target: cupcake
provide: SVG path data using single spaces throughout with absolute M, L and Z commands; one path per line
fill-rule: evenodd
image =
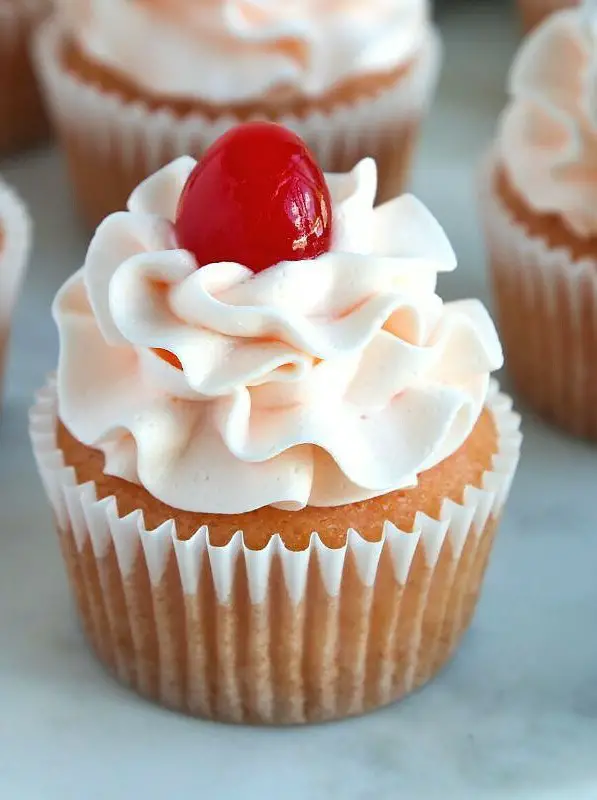
M 2 392 L 2 381 L 11 320 L 13 311 L 24 274 L 30 245 L 30 228 L 28 216 L 23 205 L 12 190 L 0 179 L 0 396 Z
M 42 28 L 37 44 L 37 57 L 50 108 L 67 155 L 78 208 L 94 228 L 106 215 L 124 207 L 128 195 L 140 181 L 176 157 L 190 153 L 197 158 L 223 132 L 239 122 L 254 118 L 278 121 L 301 134 L 327 171 L 346 172 L 365 156 L 374 156 L 380 168 L 379 199 L 388 199 L 402 190 L 419 126 L 433 93 L 439 68 L 439 40 L 429 18 L 428 0 L 352 0 L 321 4 L 319 0 L 195 2 L 188 0 L 58 0 L 58 14 Z
M 130 195 L 126 211 L 109 216 L 97 229 L 83 267 L 60 290 L 52 307 L 61 338 L 58 372 L 40 394 L 30 417 L 35 456 L 57 521 L 60 543 L 83 628 L 97 656 L 119 680 L 151 699 L 186 713 L 225 721 L 279 724 L 328 720 L 361 713 L 396 700 L 431 679 L 450 657 L 471 620 L 495 533 L 520 452 L 519 418 L 489 376 L 503 362 L 496 332 L 482 304 L 472 300 L 444 304 L 435 291 L 437 273 L 455 269 L 454 253 L 434 217 L 412 196 L 402 196 L 374 209 L 376 166 L 367 158 L 348 173 L 324 176 L 298 136 L 272 123 L 249 123 L 227 132 L 199 161 L 182 156 L 147 179 Z
M 580 4 L 580 0 L 518 0 L 518 4 L 524 32 L 528 32 L 541 23 L 546 17 L 555 12 L 569 8 L 574 8 Z
M 501 119 L 497 137 L 484 170 L 482 202 L 497 313 L 510 373 L 520 395 L 541 415 L 576 435 L 597 439 L 597 158 L 597 107 L 595 103 L 597 56 L 597 15 L 585 8 L 561 12 L 550 17 L 524 44 L 513 65 L 509 85 L 511 99 Z
M 0 0 L 0 155 L 33 145 L 43 140 L 48 135 L 48 124 L 29 54 L 30 39 L 32 32 L 48 9 L 50 0 Z

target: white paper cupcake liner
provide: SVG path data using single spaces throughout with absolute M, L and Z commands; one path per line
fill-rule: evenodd
M 70 158 L 73 182 L 89 217 L 96 223 L 108 213 L 122 208 L 129 192 L 144 178 L 177 156 L 188 154 L 198 156 L 224 132 L 240 120 L 232 114 L 225 114 L 213 121 L 197 113 L 180 118 L 167 109 L 151 110 L 142 102 L 129 102 L 83 81 L 64 67 L 62 53 L 66 35 L 57 19 L 47 20 L 39 32 L 35 50 L 39 73 L 45 88 L 49 106 Z M 440 37 L 432 30 L 427 42 L 413 66 L 389 89 L 357 103 L 331 108 L 329 113 L 315 112 L 304 117 L 282 116 L 276 120 L 292 129 L 306 140 L 325 171 L 347 171 L 364 155 L 376 156 L 380 162 L 380 197 L 387 198 L 397 193 L 402 182 L 419 121 L 425 113 L 434 93 L 441 61 Z M 91 174 L 89 164 L 79 164 L 83 151 L 99 159 L 104 173 Z M 103 199 L 101 182 L 111 180 L 120 182 L 119 191 Z
M 574 434 L 597 439 L 597 260 L 574 261 L 565 249 L 551 249 L 542 239 L 530 237 L 492 190 L 496 159 L 490 154 L 482 167 L 482 207 L 498 321 L 506 355 L 507 367 L 520 394 L 542 415 Z
M 492 386 L 488 403 L 498 431 L 499 448 L 491 469 L 482 476 L 482 488 L 466 486 L 463 505 L 444 500 L 439 522 L 419 512 L 412 532 L 401 531 L 387 520 L 380 542 L 369 542 L 349 528 L 345 547 L 330 549 L 314 531 L 306 551 L 288 551 L 276 532 L 262 551 L 248 549 L 239 530 L 226 546 L 213 546 L 205 526 L 186 542 L 178 540 L 174 520 L 148 532 L 141 510 L 120 518 L 114 496 L 97 501 L 95 483 L 78 485 L 74 469 L 66 467 L 56 440 L 57 410 L 53 381 L 39 395 L 30 417 L 30 432 L 37 464 L 57 521 L 60 541 L 85 632 L 101 660 L 124 682 L 154 700 L 187 713 L 227 721 L 283 724 L 326 720 L 359 713 L 392 702 L 428 680 L 449 658 L 471 619 L 494 534 L 518 462 L 521 440 L 518 418 L 509 399 Z
M 23 204 L 14 192 L 0 179 L 0 342 L 0 396 L 2 387 L 2 380 L 7 343 L 13 311 L 25 274 L 31 242 L 30 219 Z

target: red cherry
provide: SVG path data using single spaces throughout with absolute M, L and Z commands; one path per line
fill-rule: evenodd
M 296 134 L 274 123 L 252 122 L 233 128 L 216 141 L 206 152 L 189 177 L 179 201 L 175 229 L 179 246 L 193 253 L 199 266 L 217 262 L 228 261 L 240 263 L 258 272 L 284 260 L 299 260 L 315 258 L 330 249 L 332 234 L 332 214 L 330 194 L 323 173 L 304 143 Z

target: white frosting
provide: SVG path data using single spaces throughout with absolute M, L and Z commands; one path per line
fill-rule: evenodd
M 597 234 L 597 11 L 588 4 L 580 8 L 561 12 L 552 16 L 525 41 L 512 67 L 509 84 L 511 100 L 501 119 L 498 141 L 500 159 L 513 185 L 530 206 L 540 213 L 556 213 L 562 216 L 577 235 L 584 237 Z
M 429 33 L 429 0 L 57 0 L 60 12 L 79 44 L 91 57 L 120 72 L 140 87 L 154 94 L 226 103 L 248 100 L 282 89 L 290 89 L 307 96 L 320 95 L 347 77 L 389 70 L 407 62 L 422 46 Z
M 452 454 L 468 437 L 484 405 L 491 371 L 502 366 L 502 354 L 495 330 L 483 306 L 475 300 L 444 304 L 435 291 L 437 272 L 455 269 L 455 256 L 442 230 L 427 210 L 410 195 L 373 209 L 377 173 L 372 159 L 361 161 L 351 174 L 328 176 L 334 212 L 334 243 L 331 251 L 312 261 L 282 262 L 256 275 L 239 263 L 210 264 L 198 270 L 190 252 L 174 249 L 173 225 L 178 199 L 195 160 L 184 156 L 148 179 L 130 196 L 128 211 L 109 216 L 96 231 L 83 268 L 62 287 L 53 305 L 61 342 L 58 376 L 59 414 L 76 439 L 105 453 L 106 472 L 142 484 L 154 496 L 178 509 L 235 514 L 271 504 L 287 508 L 342 505 L 417 484 L 417 475 Z M 151 348 L 162 348 L 178 356 L 184 372 L 163 360 Z

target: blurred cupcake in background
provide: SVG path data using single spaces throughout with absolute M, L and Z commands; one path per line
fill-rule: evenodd
M 43 140 L 48 134 L 48 124 L 43 104 L 30 58 L 30 44 L 31 34 L 49 8 L 50 0 L 0 0 L 0 156 L 33 145 Z
M 139 181 L 176 156 L 189 153 L 197 156 L 228 127 L 251 118 L 263 118 L 283 123 L 303 136 L 327 171 L 348 171 L 362 156 L 374 156 L 380 167 L 379 200 L 387 199 L 402 190 L 420 122 L 432 97 L 440 62 L 439 39 L 430 21 L 428 0 L 332 0 L 323 4 L 317 0 L 136 0 L 58 0 L 58 14 L 41 30 L 36 49 L 49 104 L 68 157 L 73 184 L 81 212 L 90 224 L 95 225 L 107 214 L 122 207 Z
M 30 247 L 30 227 L 29 218 L 23 205 L 16 194 L 0 179 L 0 394 L 1 394 L 5 360 L 12 315 L 24 274 Z
M 561 10 L 578 6 L 581 0 L 518 0 L 519 7 L 524 33 L 529 32 L 538 25 L 548 16 Z
M 589 5 L 561 12 L 547 19 L 523 45 L 513 65 L 509 85 L 511 99 L 501 119 L 496 140 L 484 175 L 483 206 L 497 312 L 509 370 L 519 392 L 538 412 L 573 433 L 597 439 L 597 14 Z

